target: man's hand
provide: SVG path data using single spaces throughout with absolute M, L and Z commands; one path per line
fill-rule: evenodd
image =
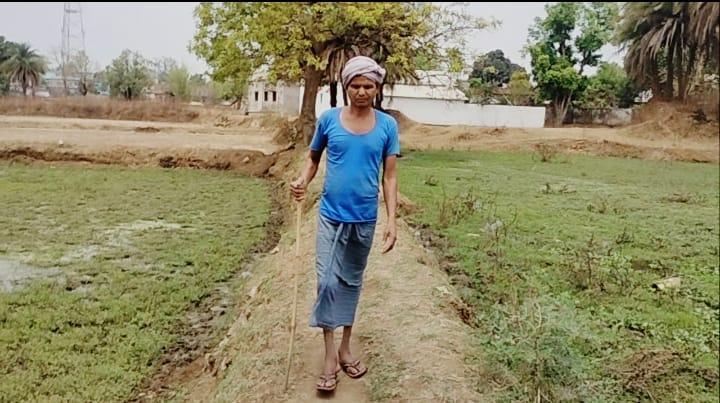
M 384 240 L 384 244 L 382 252 L 383 254 L 388 252 L 393 249 L 395 244 L 397 235 L 396 224 L 394 223 L 388 223 L 385 230 L 383 240 Z
M 306 184 L 304 178 L 299 178 L 294 181 L 290 183 L 290 187 L 291 193 L 295 200 L 299 202 L 305 199 L 306 191 Z

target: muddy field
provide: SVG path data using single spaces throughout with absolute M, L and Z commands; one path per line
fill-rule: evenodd
M 180 166 L 221 169 L 236 169 L 255 175 L 263 175 L 273 163 L 277 154 L 287 148 L 288 144 L 279 144 L 273 140 L 282 119 L 264 117 L 234 118 L 218 115 L 192 123 L 64 118 L 33 116 L 0 116 L 0 158 L 11 159 L 50 161 L 81 161 L 106 164 L 116 163 L 125 165 Z M 582 128 L 578 127 L 527 129 L 421 125 L 395 114 L 400 124 L 403 149 L 430 150 L 434 149 L 457 150 L 537 151 L 543 149 L 553 153 L 574 153 L 635 158 L 700 162 L 718 162 L 719 146 L 716 123 L 677 128 L 656 120 L 643 122 L 623 128 Z

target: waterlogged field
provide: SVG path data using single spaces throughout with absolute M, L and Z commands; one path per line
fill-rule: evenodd
M 175 343 L 188 323 L 188 313 L 215 290 L 219 284 L 234 277 L 247 255 L 264 239 L 270 206 L 267 187 L 262 181 L 227 172 L 189 170 L 135 169 L 115 167 L 47 166 L 21 166 L 0 164 L 0 371 L 0 401 L 120 401 L 128 399 L 143 379 L 152 373 L 155 361 Z

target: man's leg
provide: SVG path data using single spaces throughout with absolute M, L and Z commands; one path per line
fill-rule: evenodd
M 325 361 L 324 374 L 334 374 L 338 366 L 336 349 L 335 351 L 334 335 L 333 331 L 328 329 L 323 329 L 325 345 Z
M 353 364 L 357 361 L 350 351 L 350 340 L 352 332 L 352 326 L 345 326 L 343 330 L 343 335 L 340 347 L 339 354 L 339 359 L 341 364 Z M 352 365 L 346 368 L 346 370 L 350 376 L 355 376 L 362 373 L 366 370 L 365 366 L 361 362 L 356 366 Z

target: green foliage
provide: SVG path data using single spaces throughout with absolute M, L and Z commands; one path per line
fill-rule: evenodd
M 170 90 L 178 100 L 186 102 L 190 100 L 191 92 L 190 76 L 186 66 L 181 66 L 181 67 L 170 70 L 167 75 L 167 80 Z
M 29 86 L 36 88 L 40 81 L 41 75 L 45 73 L 47 68 L 47 63 L 44 57 L 38 55 L 28 44 L 22 43 L 20 44 L 13 44 L 9 46 L 5 45 L 6 58 L 0 66 L 0 71 L 6 74 L 10 82 L 14 81 L 19 82 L 22 87 L 24 95 L 27 95 L 27 89 Z
M 719 338 L 718 239 L 720 235 L 718 173 L 715 165 L 598 157 L 568 156 L 564 163 L 539 163 L 529 153 L 451 152 L 414 152 L 407 156 L 398 171 L 405 195 L 421 208 L 406 220 L 433 233 L 434 244 L 442 248 L 437 254 L 447 259 L 439 265 L 446 268 L 465 302 L 472 308 L 476 353 L 468 358 L 483 363 L 478 387 L 491 401 L 636 401 L 663 395 L 663 400 L 711 402 L 717 400 Z M 673 291 L 656 292 L 651 284 L 669 276 L 682 277 L 682 285 Z M 681 194 L 693 207 L 667 195 L 671 192 Z
M 531 56 L 532 73 L 537 84 L 538 94 L 542 99 L 551 101 L 554 123 L 559 126 L 564 119 L 572 100 L 582 93 L 585 84 L 583 76 L 584 67 L 597 65 L 600 57 L 598 52 L 603 45 L 609 42 L 618 10 L 615 3 L 591 3 L 567 2 L 545 6 L 547 15 L 544 19 L 536 18 L 535 23 L 531 28 L 527 50 Z
M 626 75 L 624 70 L 615 63 L 602 63 L 595 75 L 589 78 L 586 89 L 576 102 L 579 107 L 584 108 L 602 108 L 625 107 L 631 106 L 637 93 L 634 89 L 632 83 Z
M 623 6 L 622 15 L 615 33 L 615 43 L 620 44 L 627 50 L 624 65 L 629 76 L 638 87 L 651 88 L 655 95 L 668 99 L 675 98 L 684 99 L 695 84 L 700 84 L 702 79 L 700 72 L 709 67 L 716 73 L 720 54 L 720 33 L 718 29 L 718 21 L 720 17 L 720 5 L 716 2 L 628 2 Z
M 470 102 L 475 103 L 485 104 L 489 102 L 493 97 L 493 93 L 496 87 L 496 85 L 490 82 L 486 82 L 480 78 L 471 78 L 468 83 L 468 87 L 465 93 L 468 98 Z
M 143 92 L 151 83 L 149 68 L 144 58 L 136 52 L 132 52 L 129 50 L 124 50 L 119 57 L 113 60 L 111 64 L 107 67 L 105 73 L 110 91 L 110 95 L 114 97 L 122 96 L 125 100 L 131 100 L 139 98 Z
M 523 70 L 513 72 L 510 80 L 508 86 L 509 93 L 508 97 L 512 105 L 531 105 L 534 97 L 534 91 L 531 83 L 530 83 L 528 74 Z
M 360 54 L 372 57 L 387 68 L 387 81 L 391 83 L 414 74 L 414 60 L 424 60 L 428 63 L 449 62 L 451 68 L 458 68 L 458 50 L 463 48 L 462 33 L 487 26 L 486 22 L 461 11 L 443 8 L 431 4 L 399 3 L 256 3 L 203 3 L 194 11 L 199 24 L 191 48 L 211 66 L 213 80 L 223 82 L 231 78 L 238 84 L 248 80 L 253 72 L 261 66 L 267 66 L 269 81 L 282 80 L 293 82 L 304 80 L 305 89 L 300 122 L 302 133 L 307 143 L 314 132 L 315 114 L 315 100 L 320 83 L 336 81 L 341 60 L 352 54 Z M 337 66 L 327 69 L 331 59 Z M 446 48 L 456 49 L 446 54 Z M 444 48 L 438 43 L 451 44 Z
M 474 63 L 470 78 L 478 78 L 487 83 L 491 83 L 497 86 L 501 84 L 507 84 L 515 72 L 525 72 L 524 68 L 511 62 L 504 54 L 501 50 L 497 49 L 480 56 Z
M 14 42 L 6 41 L 4 36 L 0 36 L 0 67 L 10 56 L 12 47 L 16 45 Z M 9 74 L 1 70 L 0 71 L 0 94 L 4 94 L 8 92 L 10 83 Z

